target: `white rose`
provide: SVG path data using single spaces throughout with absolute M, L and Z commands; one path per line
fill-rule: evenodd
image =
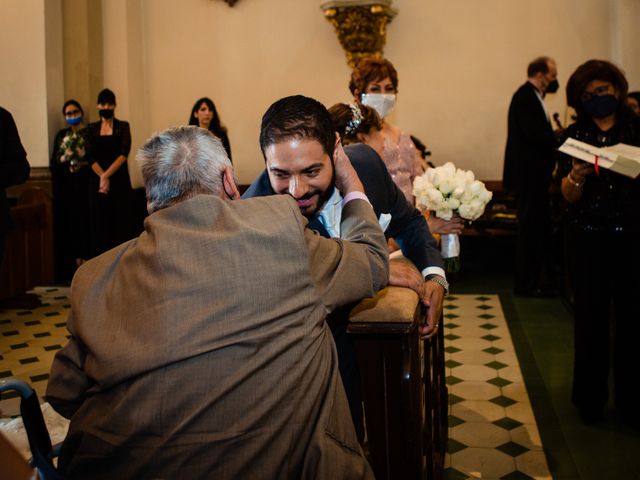
M 473 219 L 472 216 L 472 210 L 469 204 L 461 204 L 458 209 L 458 213 L 462 218 L 470 220 Z
M 456 169 L 455 165 L 451 162 L 447 162 L 442 167 L 444 174 L 448 177 L 453 177 L 456 173 Z
M 466 188 L 461 198 L 460 199 L 461 203 L 463 203 L 468 204 L 474 197 L 473 193 L 470 190 L 470 188 Z
M 469 170 L 465 172 L 465 175 L 467 183 L 472 183 L 475 181 L 475 177 L 473 172 Z
M 436 209 L 435 212 L 436 217 L 446 220 L 450 220 L 452 218 L 453 212 L 450 208 L 449 208 L 443 207 L 445 208 Z
M 434 188 L 429 188 L 426 193 L 429 203 L 435 205 L 439 205 L 444 202 L 444 197 L 440 191 Z
M 479 196 L 480 199 L 486 204 L 491 200 L 493 195 L 492 192 L 489 191 L 485 189 Z
M 478 180 L 474 180 L 471 184 L 470 186 L 470 190 L 471 192 L 474 196 L 478 196 L 484 189 L 484 184 Z
M 438 188 L 443 195 L 448 195 L 452 192 L 454 188 L 454 184 L 450 178 L 445 178 L 440 184 Z
M 433 184 L 434 182 L 436 171 L 436 169 L 434 168 L 429 168 L 422 177 L 426 177 L 425 178 L 428 182 Z
M 458 199 L 458 200 L 462 198 L 465 191 L 463 187 L 456 187 L 451 194 L 452 197 Z
M 457 198 L 453 197 L 450 197 L 447 201 L 449 208 L 453 209 L 451 210 L 455 210 L 460 206 L 460 202 Z

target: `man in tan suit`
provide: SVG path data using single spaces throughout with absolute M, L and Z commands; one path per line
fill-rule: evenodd
M 339 379 L 335 347 L 324 317 L 337 306 L 372 295 L 387 283 L 388 265 L 385 239 L 359 179 L 341 149 L 335 156 L 337 182 L 345 198 L 340 239 L 324 239 L 305 227 L 306 222 L 293 198 L 284 195 L 229 202 L 239 197 L 229 160 L 219 140 L 205 130 L 190 126 L 165 131 L 149 140 L 139 151 L 150 214 L 140 237 L 123 244 L 84 264 L 73 279 L 69 320 L 70 343 L 55 356 L 47 391 L 47 400 L 72 422 L 60 456 L 60 469 L 70 478 L 354 479 L 373 477 L 355 436 L 343 388 Z

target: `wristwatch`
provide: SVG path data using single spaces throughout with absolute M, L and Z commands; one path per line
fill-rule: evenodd
M 449 284 L 446 279 L 439 275 L 433 274 L 431 274 L 426 277 L 428 281 L 432 281 L 440 285 L 444 288 L 445 294 L 446 297 L 449 293 Z

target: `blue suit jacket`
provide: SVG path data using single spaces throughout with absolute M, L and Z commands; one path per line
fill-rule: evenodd
M 436 243 L 429 230 L 426 220 L 420 212 L 409 204 L 401 190 L 394 183 L 386 167 L 376 152 L 369 146 L 362 144 L 346 146 L 345 151 L 362 182 L 366 193 L 378 218 L 383 213 L 391 214 L 392 218 L 385 234 L 388 238 L 393 238 L 401 248 L 403 255 L 414 263 L 420 271 L 427 267 L 437 267 L 444 268 L 442 259 Z M 271 195 L 275 194 L 270 184 L 266 169 L 251 185 L 243 195 L 243 198 Z M 326 231 L 321 233 L 327 236 Z

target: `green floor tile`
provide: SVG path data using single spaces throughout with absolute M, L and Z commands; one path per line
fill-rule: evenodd
M 453 468 L 450 467 L 444 470 L 444 480 L 466 480 L 470 478 L 465 474 Z
M 503 395 L 502 395 L 500 396 L 499 396 L 489 400 L 493 403 L 503 407 L 507 407 L 516 403 L 518 403 L 516 401 L 510 398 Z
M 486 364 L 485 365 L 485 366 L 498 370 L 503 368 L 507 366 L 508 365 L 498 361 L 493 361 Z
M 512 383 L 514 383 L 506 379 L 499 377 L 495 377 L 495 378 L 488 380 L 487 383 L 489 383 L 499 387 L 503 387 Z
M 467 448 L 467 446 L 460 442 L 453 439 L 448 439 L 447 446 L 447 452 L 451 454 L 452 454 Z
M 494 355 L 500 353 L 502 353 L 504 350 L 501 349 L 496 347 L 490 347 L 482 350 L 485 352 Z
M 516 457 L 528 451 L 528 448 L 511 441 L 499 446 L 495 448 L 504 453 L 513 457 Z
M 449 415 L 448 418 L 448 427 L 451 428 L 455 427 L 463 423 L 467 423 L 463 420 L 453 415 Z
M 507 430 L 511 430 L 520 426 L 524 424 L 523 423 L 509 417 L 504 417 L 500 419 L 493 422 L 492 423 L 498 426 Z

